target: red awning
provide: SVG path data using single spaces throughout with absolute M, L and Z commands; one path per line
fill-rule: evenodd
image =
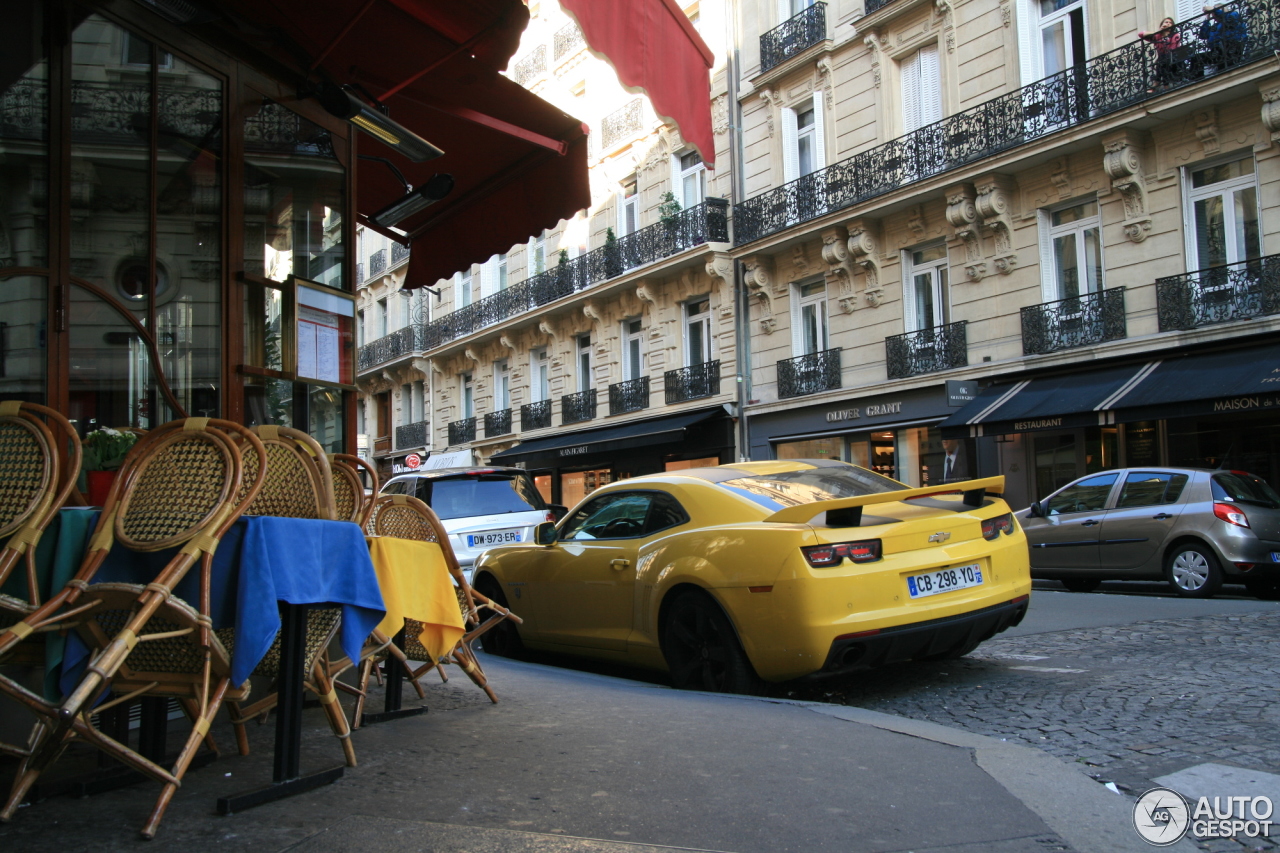
M 394 120 L 445 151 L 444 156 L 415 164 L 366 134 L 357 134 L 358 152 L 391 159 L 413 186 L 421 186 L 436 172 L 452 174 L 456 184 L 450 196 L 397 226 L 414 239 L 406 288 L 428 286 L 552 227 L 590 205 L 586 131 L 582 124 L 500 74 L 515 51 L 529 14 L 521 0 L 223 0 L 222 8 L 251 23 L 286 34 L 324 75 L 337 84 L 357 84 L 384 102 Z M 404 188 L 383 162 L 358 161 L 356 210 L 366 217 L 403 196 Z
M 715 57 L 674 0 L 560 0 L 561 6 L 576 19 L 590 48 L 610 62 L 624 86 L 645 91 L 658 115 L 677 124 L 685 141 L 696 146 L 710 169 L 714 164 L 714 139 L 710 115 L 709 69 L 713 66 Z

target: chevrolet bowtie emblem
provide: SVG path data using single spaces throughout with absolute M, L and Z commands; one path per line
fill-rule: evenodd
M 948 532 L 938 532 L 929 536 L 928 541 L 932 543 L 939 543 L 947 541 L 952 535 Z

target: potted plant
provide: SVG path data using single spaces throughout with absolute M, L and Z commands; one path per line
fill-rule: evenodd
M 668 243 L 667 252 L 673 251 L 679 220 L 679 215 L 682 209 L 681 205 L 672 191 L 666 191 L 661 198 L 661 202 L 658 207 L 659 219 L 664 228 L 666 239 Z
M 605 236 L 604 253 L 606 272 L 606 277 L 611 278 L 621 275 L 622 269 L 621 250 L 612 227 L 607 227 Z
M 118 471 L 126 456 L 137 440 L 137 434 L 109 428 L 101 428 L 87 434 L 82 442 L 83 458 L 82 467 L 86 474 L 88 500 L 91 505 L 102 506 Z

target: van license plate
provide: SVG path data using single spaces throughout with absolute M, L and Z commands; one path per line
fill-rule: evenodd
M 505 544 L 518 543 L 522 541 L 522 532 L 518 530 L 500 530 L 477 534 L 468 534 L 467 539 L 468 548 L 485 547 Z
M 909 576 L 907 580 L 910 598 L 918 598 L 948 592 L 954 590 L 977 586 L 983 584 L 983 576 L 979 563 L 955 567 Z

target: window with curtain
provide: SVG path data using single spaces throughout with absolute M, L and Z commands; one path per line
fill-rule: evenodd
M 1075 298 L 1085 294 L 1097 292 L 1104 288 L 1101 237 L 1101 222 L 1097 200 L 1089 200 L 1046 211 L 1042 216 L 1042 224 L 1047 230 L 1042 250 L 1046 255 L 1044 263 L 1048 273 L 1046 281 L 1046 301 Z

